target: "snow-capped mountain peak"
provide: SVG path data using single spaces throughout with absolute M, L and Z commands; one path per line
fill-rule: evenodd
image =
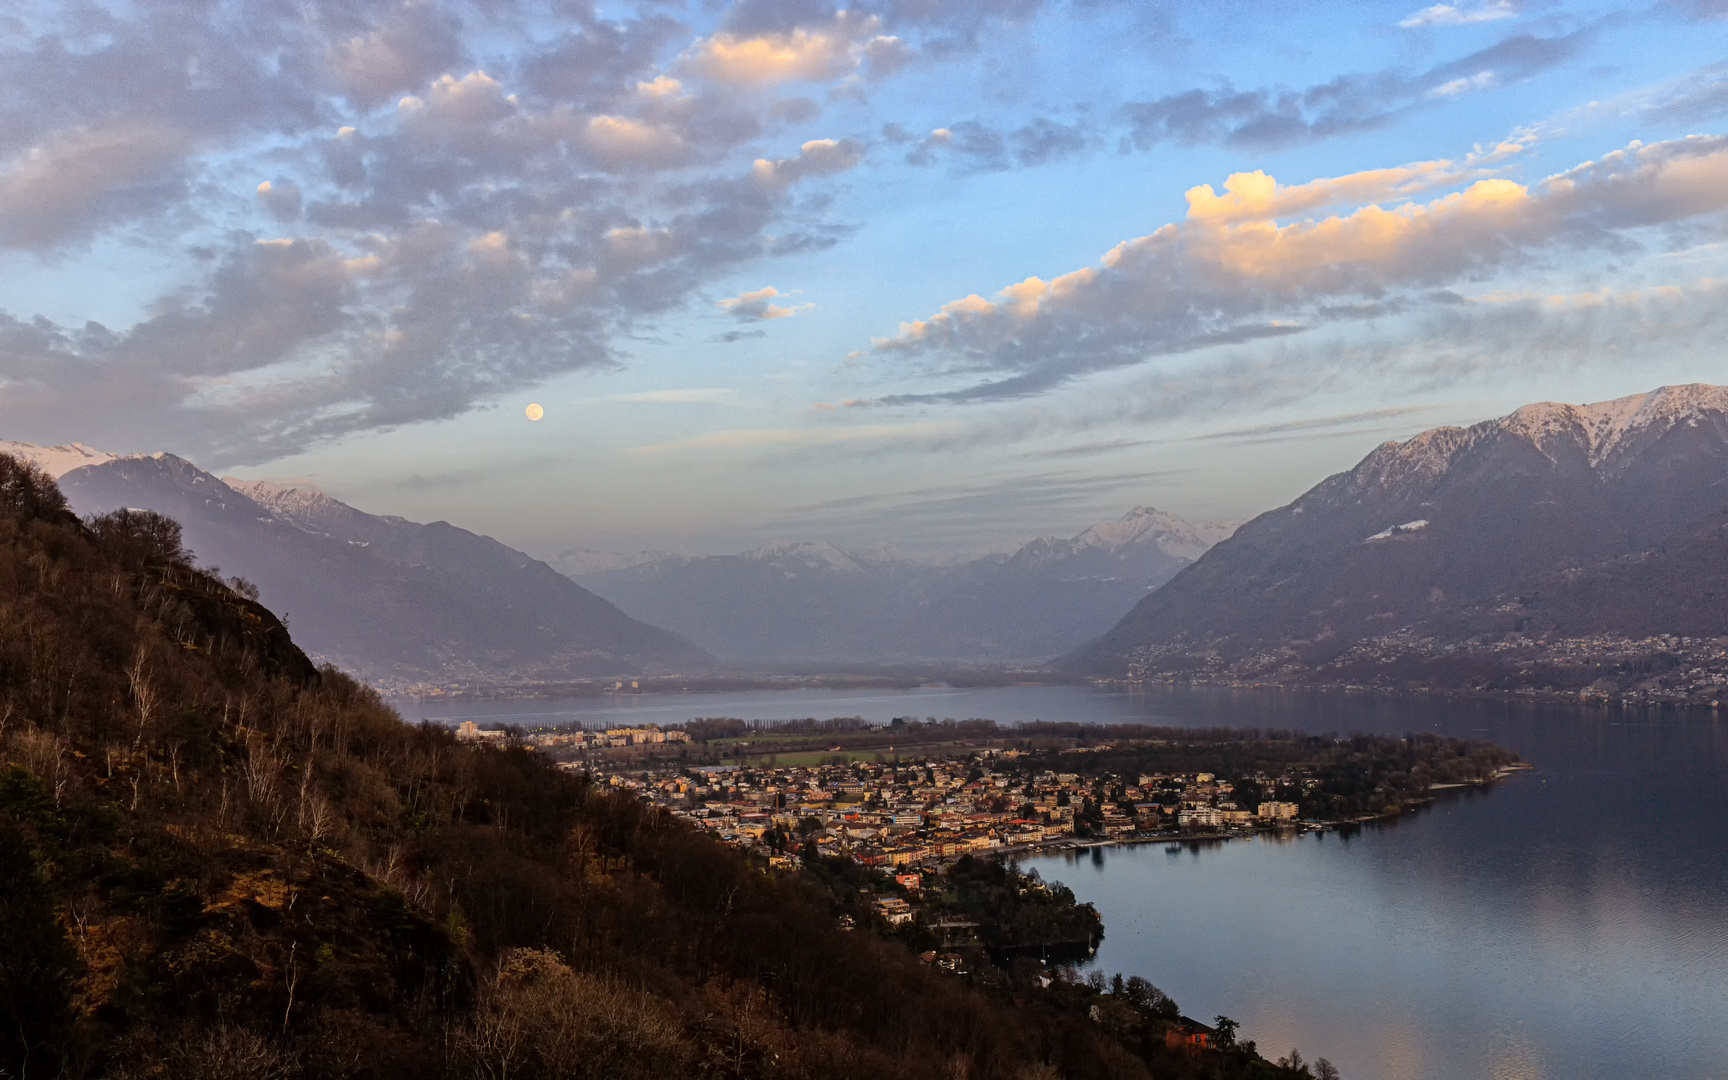
M 226 475 L 221 480 L 231 488 L 274 510 L 289 514 L 301 514 L 333 510 L 339 507 L 347 510 L 347 506 L 311 487 L 276 484 L 261 480 L 249 481 Z
M 594 550 L 580 547 L 572 547 L 547 560 L 555 569 L 571 578 L 579 578 L 584 575 L 631 569 L 664 560 L 674 560 L 684 557 L 672 552 L 653 550 L 643 550 L 632 553 Z
M 66 473 L 85 466 L 102 464 L 116 459 L 118 455 L 94 449 L 78 442 L 47 447 L 22 442 L 0 441 L 0 453 L 5 453 L 33 462 L 57 480 Z
M 853 554 L 828 541 L 777 541 L 743 553 L 745 558 L 762 561 L 796 561 L 814 567 L 846 573 L 862 573 L 864 568 Z
M 381 522 L 401 522 L 398 518 L 370 515 L 308 486 L 278 484 L 265 481 L 248 481 L 233 477 L 222 477 L 223 484 L 261 505 L 283 523 L 306 532 L 327 536 L 344 535 L 365 530 Z
M 1523 406 L 1498 423 L 1502 430 L 1524 436 L 1548 454 L 1557 439 L 1581 443 L 1593 468 L 1601 468 L 1622 451 L 1634 451 L 1639 437 L 1652 432 L 1659 434 L 1681 424 L 1728 423 L 1728 388 L 1702 384 L 1683 384 L 1584 406 L 1547 402 Z
M 1133 509 L 1116 521 L 1095 525 L 1072 538 L 1071 542 L 1077 549 L 1098 548 L 1113 552 L 1131 544 L 1152 543 L 1169 555 L 1188 560 L 1196 559 L 1211 545 L 1194 527 L 1180 517 L 1152 507 L 1140 506 Z
M 1370 491 L 1421 490 L 1449 471 L 1473 451 L 1509 438 L 1527 443 L 1553 462 L 1571 461 L 1607 479 L 1639 457 L 1651 442 L 1680 427 L 1713 429 L 1722 441 L 1728 441 L 1728 388 L 1698 383 L 1664 387 L 1645 393 L 1584 405 L 1544 402 L 1524 406 L 1505 416 L 1466 427 L 1441 427 L 1424 431 L 1402 442 L 1384 442 L 1352 470 L 1318 486 L 1311 494 L 1328 495 L 1342 492 L 1361 496 Z

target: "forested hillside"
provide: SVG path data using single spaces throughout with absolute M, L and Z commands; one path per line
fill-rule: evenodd
M 126 510 L 80 522 L 44 473 L 0 455 L 0 1073 L 13 1077 L 315 1078 L 754 1077 L 1044 1078 L 1293 1076 L 1244 1048 L 1202 1052 L 1168 1049 L 1166 1016 L 1123 988 L 1058 979 L 1046 988 L 1028 971 L 965 978 L 933 970 L 886 936 L 838 928 L 846 899 L 810 875 L 770 875 L 736 851 L 522 748 L 469 748 L 441 729 L 406 726 L 372 693 L 333 669 L 316 670 L 243 582 L 224 582 L 193 567 L 173 520 Z

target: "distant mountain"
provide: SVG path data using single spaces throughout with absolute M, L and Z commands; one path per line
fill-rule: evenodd
M 1291 504 L 1250 521 L 1140 603 L 1107 634 L 1063 659 L 1066 667 L 1103 674 L 1122 674 L 1133 664 L 1180 667 L 1182 656 L 1282 654 L 1310 663 L 1324 661 L 1367 639 L 1401 630 L 1449 641 L 1513 634 L 1728 634 L 1728 388 L 1687 384 L 1584 407 L 1543 402 L 1468 428 L 1440 428 L 1379 447 L 1352 470 L 1327 479 Z
M 80 443 L 43 447 L 27 443 L 0 440 L 0 453 L 5 453 L 34 462 L 51 476 L 56 478 L 73 469 L 88 465 L 104 463 L 115 459 L 117 455 L 93 449 Z
M 632 553 L 597 551 L 574 546 L 546 560 L 555 569 L 573 579 L 589 574 L 620 570 L 678 556 L 670 552 L 645 550 Z
M 945 660 L 1001 662 L 1043 660 L 1105 630 L 1142 596 L 1203 553 L 1228 526 L 1195 527 L 1168 513 L 1143 507 L 1067 539 L 1048 537 L 1032 541 L 1011 555 L 998 554 L 958 563 L 930 564 L 882 547 L 860 552 L 824 542 L 780 542 L 737 555 L 661 558 L 619 568 L 575 575 L 577 581 L 639 618 L 679 631 L 718 656 L 742 662 Z
M 3 450 L 43 462 L 81 515 L 128 507 L 156 510 L 182 522 L 187 545 L 201 561 L 254 582 L 265 605 L 291 619 L 294 635 L 316 658 L 330 660 L 372 682 L 393 685 L 450 680 L 523 681 L 701 668 L 712 662 L 699 648 L 671 633 L 637 622 L 544 564 L 489 538 L 440 522 L 424 525 L 365 513 L 314 491 L 239 481 L 227 483 L 173 455 L 116 457 L 80 448 L 0 444 Z

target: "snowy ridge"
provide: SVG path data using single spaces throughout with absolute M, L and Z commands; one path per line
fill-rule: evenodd
M 1556 439 L 1572 439 L 1583 443 L 1590 465 L 1596 469 L 1648 431 L 1661 432 L 1683 423 L 1697 424 L 1712 419 L 1719 423 L 1728 415 L 1728 388 L 1701 384 L 1661 387 L 1653 391 L 1598 403 L 1579 406 L 1547 402 L 1522 407 L 1500 422 L 1502 430 L 1526 436 L 1547 454 Z
M 1508 436 L 1526 441 L 1552 461 L 1576 454 L 1598 473 L 1612 471 L 1616 465 L 1638 455 L 1646 439 L 1658 437 L 1678 426 L 1712 425 L 1728 440 L 1728 387 L 1688 383 L 1584 406 L 1547 402 L 1524 406 L 1504 417 L 1476 424 L 1468 428 L 1444 427 L 1427 430 L 1403 442 L 1387 441 L 1366 457 L 1354 470 L 1335 479 L 1354 489 L 1425 484 L 1446 473 L 1460 453 L 1494 439 Z
M 1101 548 L 1113 552 L 1131 544 L 1152 543 L 1171 556 L 1191 560 L 1196 559 L 1212 545 L 1194 526 L 1177 516 L 1151 507 L 1141 506 L 1133 509 L 1117 521 L 1096 525 L 1073 537 L 1070 543 L 1076 548 Z
M 744 553 L 744 558 L 762 561 L 793 560 L 811 566 L 846 573 L 864 573 L 860 557 L 830 542 L 824 541 L 781 541 L 768 544 Z
M 1134 508 L 1118 520 L 1093 526 L 1071 538 L 1043 537 L 1025 544 L 1013 557 L 1018 563 L 1042 563 L 1071 558 L 1090 550 L 1118 554 L 1132 548 L 1153 547 L 1176 559 L 1189 563 L 1235 530 L 1232 523 L 1214 522 L 1198 527 L 1175 515 L 1152 507 L 1142 506 Z
M 282 523 L 315 535 L 330 536 L 347 533 L 379 523 L 404 524 L 403 519 L 390 516 L 370 515 L 308 486 L 281 485 L 263 481 L 248 481 L 233 477 L 223 477 L 221 481 L 231 489 L 257 502 Z
M 665 560 L 683 558 L 676 553 L 663 551 L 645 550 L 633 553 L 610 552 L 574 547 L 561 552 L 547 561 L 557 570 L 569 577 L 576 578 L 586 574 L 595 574 L 628 569 Z
M 33 462 L 57 480 L 68 472 L 85 466 L 102 464 L 116 459 L 119 455 L 97 450 L 77 442 L 49 447 L 44 447 L 22 442 L 0 441 L 0 453 L 5 453 Z
M 293 517 L 320 512 L 350 508 L 314 489 L 302 487 L 273 484 L 266 481 L 248 481 L 226 475 L 221 481 L 232 489 L 275 511 Z

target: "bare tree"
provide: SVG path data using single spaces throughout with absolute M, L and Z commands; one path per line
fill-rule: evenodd
M 148 656 L 146 646 L 141 642 L 136 649 L 132 663 L 127 670 L 129 687 L 138 716 L 138 725 L 134 743 L 135 751 L 142 743 L 145 732 L 157 707 L 158 701 L 157 691 L 150 680 L 147 662 Z

